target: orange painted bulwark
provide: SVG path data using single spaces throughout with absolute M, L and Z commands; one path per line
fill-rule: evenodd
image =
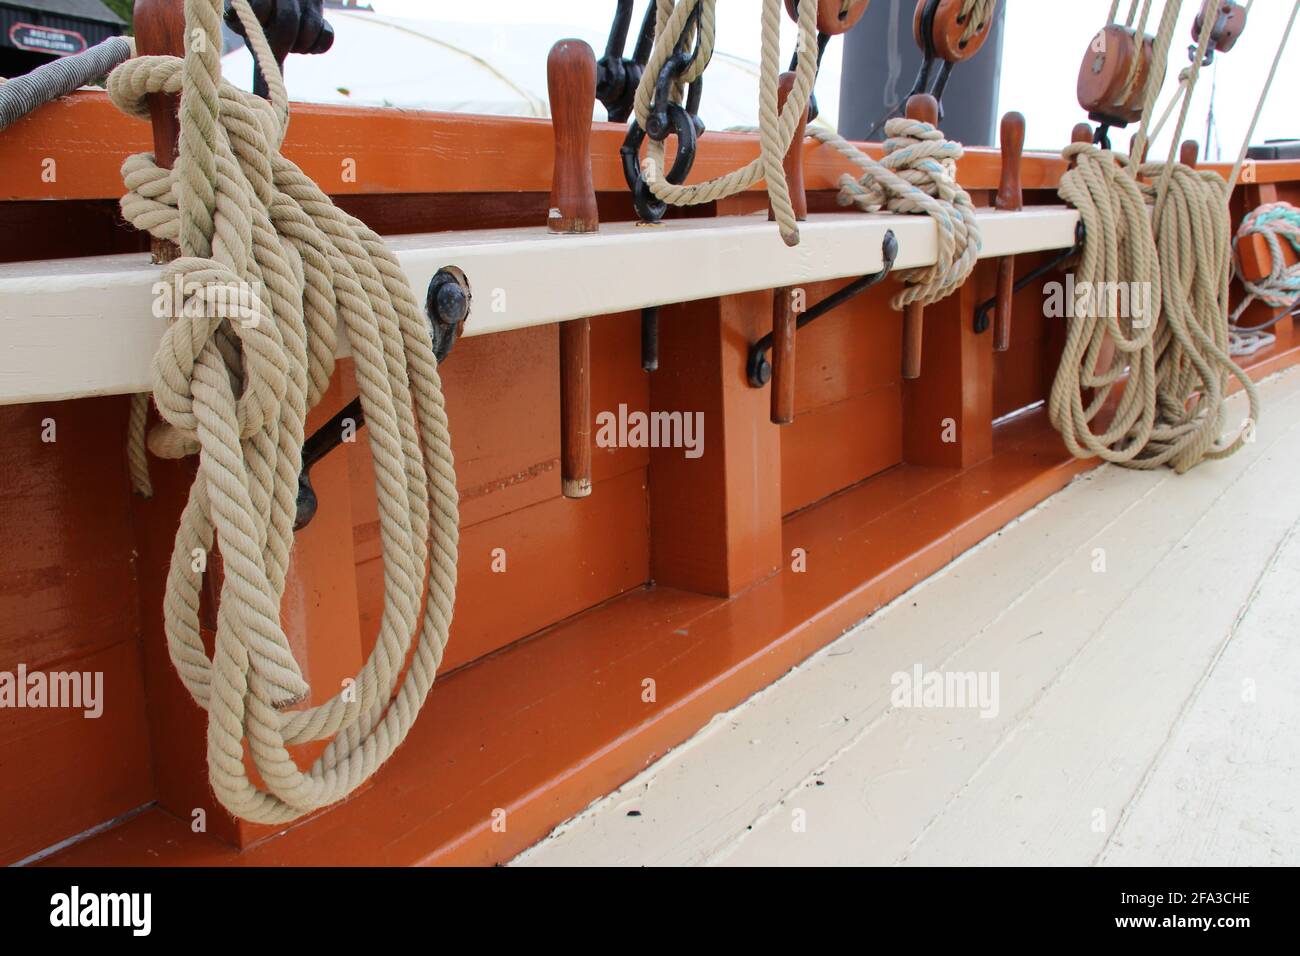
M 769 393 L 746 382 L 747 349 L 773 326 L 771 291 L 672 305 L 661 310 L 659 371 L 641 370 L 638 314 L 591 317 L 590 370 L 593 494 L 578 500 L 561 495 L 560 341 L 554 325 L 461 340 L 441 368 L 461 500 L 460 591 L 443 671 L 405 745 L 357 795 L 282 832 L 229 819 L 212 801 L 205 768 L 205 714 L 188 698 L 168 660 L 160 613 L 167 562 L 195 463 L 153 461 L 154 499 L 130 496 L 124 454 L 127 399 L 105 398 L 0 409 L 6 444 L 0 475 L 0 668 L 93 669 L 104 674 L 105 714 L 95 721 L 54 710 L 0 710 L 0 862 L 13 862 L 125 816 L 121 823 L 52 855 L 49 863 L 308 864 L 494 863 L 507 858 L 895 596 L 1093 465 L 1069 458 L 1041 409 L 993 423 L 1046 397 L 1065 326 L 1042 315 L 1042 283 L 1017 295 L 1010 351 L 996 354 L 971 323 L 975 306 L 993 293 L 996 263 L 984 263 L 960 292 L 926 309 L 921 378 L 901 380 L 902 319 L 888 304 L 898 285 L 886 282 L 798 333 L 794 424 L 771 424 Z M 305 106 L 295 111 L 286 153 L 380 231 L 413 231 L 544 222 L 553 141 L 547 121 Z M 313 469 L 320 512 L 297 539 L 283 620 L 318 701 L 333 694 L 372 649 L 383 603 L 377 507 L 365 430 Z M 0 166 L 0 225 L 22 223 L 30 233 L 0 246 L 0 256 L 71 255 L 140 242 L 117 224 L 81 231 L 37 210 L 55 201 L 71 222 L 90 222 L 112 210 L 122 157 L 150 147 L 148 125 L 119 116 L 100 93 L 76 93 L 6 130 Z M 703 416 L 699 456 L 682 447 L 634 447 L 602 438 L 601 421 L 654 412 Z M 591 143 L 601 219 L 631 216 L 616 156 L 623 130 L 598 123 Z M 809 141 L 802 156 L 811 209 L 831 209 L 844 161 Z M 1300 163 L 1259 164 L 1234 211 L 1300 191 Z M 693 175 L 714 176 L 757 155 L 754 136 L 709 133 Z M 1064 164 L 1055 156 L 1028 155 L 1022 171 L 1028 202 L 1051 202 Z M 985 205 L 1000 177 L 997 151 L 969 150 L 959 176 Z M 1300 359 L 1300 336 L 1286 319 L 1276 345 L 1249 360 L 1258 375 Z M 318 425 L 356 394 L 347 360 L 309 424 Z M 764 209 L 760 189 L 688 212 L 699 217 Z M 828 281 L 802 289 L 809 306 L 844 284 Z M 53 180 L 39 176 L 43 157 L 56 160 Z M 45 420 L 56 422 L 57 441 L 42 441 Z

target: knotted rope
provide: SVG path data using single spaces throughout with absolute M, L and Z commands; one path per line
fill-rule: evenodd
M 810 136 L 833 148 L 863 171 L 858 180 L 847 174 L 841 176 L 838 203 L 845 206 L 852 205 L 865 212 L 877 212 L 883 209 L 896 213 L 929 215 L 935 222 L 938 230 L 938 254 L 934 265 L 902 273 L 905 286 L 893 299 L 893 307 L 900 310 L 913 301 L 926 305 L 947 297 L 964 283 L 978 261 L 982 243 L 972 199 L 956 182 L 956 165 L 963 153 L 961 144 L 947 140 L 939 129 L 926 122 L 898 117 L 887 121 L 883 161 L 877 161 L 839 135 L 823 129 L 809 129 Z
M 367 226 L 336 208 L 312 181 L 279 153 L 288 120 L 287 96 L 273 54 L 246 0 L 232 2 L 270 90 L 270 104 L 221 80 L 221 0 L 185 0 L 185 57 L 137 57 L 116 68 L 109 78 L 110 97 L 124 112 L 147 118 L 147 94 L 181 92 L 179 157 L 173 170 L 161 169 L 150 154 L 133 155 L 124 164 L 123 216 L 152 235 L 179 243 L 181 255 L 163 271 L 169 285 L 179 276 L 186 291 L 153 361 L 154 399 L 164 422 L 150 437 L 151 450 L 173 455 L 198 450 L 199 466 L 177 533 L 163 603 L 170 658 L 191 696 L 209 712 L 207 750 L 210 781 L 220 803 L 238 817 L 280 824 L 347 796 L 387 759 L 407 734 L 431 686 L 447 640 L 456 581 L 457 499 L 448 430 L 434 353 L 419 306 L 394 256 Z M 374 650 L 352 685 L 318 706 L 287 712 L 310 693 L 279 619 L 289 562 L 306 414 L 329 384 L 340 322 L 351 345 L 374 461 L 383 553 L 385 603 Z M 199 597 L 204 571 L 194 571 L 195 555 L 208 555 L 216 538 L 224 565 L 213 657 L 207 658 L 199 628 Z M 309 771 L 300 771 L 287 746 L 333 737 Z M 234 286 L 249 292 L 246 314 L 224 316 L 222 290 Z M 244 761 L 245 742 L 265 789 L 251 782 Z
M 1270 251 L 1270 265 L 1268 274 L 1257 280 L 1248 279 L 1238 265 L 1237 274 L 1247 294 L 1231 316 L 1231 350 L 1234 355 L 1252 354 L 1276 340 L 1267 331 L 1288 315 L 1300 300 L 1300 263 L 1288 266 L 1281 247 L 1284 239 L 1294 252 L 1300 255 L 1300 210 L 1288 203 L 1280 202 L 1261 205 L 1244 218 L 1233 240 L 1234 252 L 1238 252 L 1241 241 L 1257 235 L 1264 238 Z M 1271 309 L 1281 311 L 1273 318 L 1257 326 L 1243 327 L 1238 324 L 1247 309 L 1258 300 Z M 1240 263 L 1240 254 L 1234 257 Z
M 659 200 L 675 205 L 692 205 L 715 201 L 748 189 L 764 178 L 781 236 L 789 246 L 798 244 L 799 232 L 782 163 L 800 119 L 807 108 L 817 69 L 816 3 L 809 1 L 799 5 L 798 62 L 793 87 L 783 107 L 778 110 L 778 87 L 780 71 L 780 26 L 783 13 L 781 0 L 763 0 L 759 104 L 760 156 L 742 168 L 712 180 L 692 185 L 674 185 L 663 178 L 665 146 L 651 138 L 642 165 L 642 178 Z M 669 99 L 681 105 L 685 85 L 701 77 L 713 52 L 716 0 L 658 0 L 654 47 L 636 92 L 634 107 L 637 122 L 646 129 L 660 72 L 677 47 L 693 14 L 699 10 L 695 57 L 685 73 L 675 79 Z

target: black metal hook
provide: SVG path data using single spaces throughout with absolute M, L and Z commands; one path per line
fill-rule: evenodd
M 801 329 L 887 278 L 894 266 L 898 253 L 898 241 L 893 231 L 888 229 L 882 241 L 882 269 L 878 272 L 864 276 L 828 296 L 817 304 L 801 313 L 796 319 L 796 330 Z M 768 356 L 774 341 L 773 333 L 768 333 L 750 347 L 747 363 L 747 378 L 751 387 L 760 388 L 768 384 L 771 378 L 772 371 Z
M 1076 225 L 1074 246 L 1040 265 L 1018 280 L 1013 285 L 1013 293 L 1018 293 L 1042 277 L 1054 271 L 1070 259 L 1081 252 L 1086 236 L 1086 231 L 1082 218 Z M 998 302 L 995 296 L 978 305 L 974 313 L 973 330 L 976 334 L 982 334 L 989 329 L 991 322 L 989 314 Z
M 694 162 L 698 137 L 704 133 L 704 125 L 698 114 L 703 88 L 702 78 L 698 78 L 689 84 L 684 105 L 671 102 L 670 93 L 674 79 L 683 75 L 699 56 L 699 39 L 691 48 L 687 49 L 687 39 L 699 22 L 700 10 L 698 6 L 688 18 L 676 43 L 673 55 L 669 57 L 656 79 L 656 92 L 644 130 L 635 117 L 631 121 L 620 153 L 626 181 L 633 196 L 633 203 L 640 220 L 647 222 L 658 222 L 666 214 L 667 204 L 655 197 L 643 179 L 640 167 L 640 148 L 647 134 L 658 142 L 663 142 L 671 135 L 677 135 L 678 145 L 673 165 L 664 178 L 670 183 L 680 186 L 689 174 Z
M 426 317 L 435 356 L 440 365 L 448 356 L 470 311 L 471 295 L 468 281 L 461 270 L 455 267 L 444 267 L 437 272 L 430 283 L 426 298 Z M 302 529 L 314 518 L 318 508 L 318 500 L 310 481 L 310 469 L 345 440 L 345 430 L 352 436 L 365 425 L 365 417 L 360 395 L 354 399 L 304 441 L 296 506 L 294 531 Z

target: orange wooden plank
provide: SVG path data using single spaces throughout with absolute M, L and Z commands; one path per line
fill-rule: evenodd
M 1024 434 L 993 458 L 964 472 L 901 465 L 785 522 L 782 548 L 806 548 L 809 572 L 776 574 L 729 602 L 665 588 L 639 589 L 555 627 L 544 639 L 523 642 L 439 681 L 406 744 L 378 775 L 372 790 L 308 824 L 239 854 L 183 831 L 160 814 L 144 814 L 53 857 L 51 864 L 122 864 L 144 860 L 172 864 L 323 864 L 345 857 L 353 864 L 496 863 L 528 846 L 555 824 L 627 778 L 717 713 L 764 686 L 850 625 L 1091 466 L 1068 458 L 1039 413 L 1034 434 Z M 644 700 L 645 679 L 655 680 L 655 700 Z
M 123 397 L 0 408 L 0 428 L 5 436 L 5 452 L 0 457 L 0 529 L 4 533 L 0 563 L 0 670 L 16 681 L 18 671 L 99 672 L 103 690 L 103 715 L 92 720 L 67 710 L 0 707 L 0 862 L 10 862 L 152 799 L 149 746 L 139 674 L 139 607 L 135 590 L 136 565 L 125 464 L 126 401 Z
M 154 800 L 138 643 L 133 639 L 95 650 L 84 656 L 60 662 L 50 669 L 63 673 L 78 672 L 99 683 L 98 717 L 87 717 L 85 709 L 46 708 L 0 709 L 0 850 L 0 865 L 10 864 Z
M 798 415 L 888 386 L 899 384 L 900 327 L 893 319 L 889 299 L 896 290 L 886 284 L 869 290 L 799 331 L 796 394 L 796 410 Z M 814 283 L 802 288 L 806 307 L 812 307 L 849 282 Z
M 597 483 L 591 496 L 578 501 L 557 497 L 464 529 L 460 544 L 457 604 L 443 669 L 451 670 L 646 582 L 650 578 L 646 480 L 644 471 L 632 471 Z M 360 562 L 356 568 L 362 635 L 370 643 L 377 630 L 383 599 L 381 561 L 377 558 Z
M 550 192 L 553 146 L 550 120 L 295 103 L 284 152 L 330 194 L 505 192 Z M 0 152 L 0 199 L 116 199 L 121 193 L 120 164 L 127 155 L 152 149 L 148 124 L 120 114 L 100 91 L 81 91 L 42 108 L 5 130 L 5 149 Z M 703 140 L 689 181 L 703 181 L 743 165 L 757 155 L 757 135 L 709 131 Z M 621 124 L 595 123 L 592 140 L 593 179 L 597 192 L 625 191 L 618 151 L 627 130 Z M 839 176 L 853 167 L 831 150 L 809 139 L 803 145 L 806 189 L 835 190 Z M 996 189 L 1001 169 L 998 150 L 970 148 L 959 165 L 960 182 L 972 189 Z M 1066 165 L 1056 154 L 1026 155 L 1023 177 L 1026 190 L 1055 188 Z M 1300 178 L 1300 163 L 1259 163 L 1259 180 Z M 867 149 L 879 157 L 878 144 Z
M 899 463 L 902 459 L 903 398 L 901 384 L 896 383 L 797 415 L 795 421 L 781 431 L 781 513 L 788 515 Z

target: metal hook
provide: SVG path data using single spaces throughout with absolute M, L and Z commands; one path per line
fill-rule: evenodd
M 438 271 L 430 282 L 426 299 L 426 319 L 435 356 L 440 366 L 450 352 L 470 311 L 471 299 L 469 283 L 462 271 L 455 267 L 444 267 Z M 317 512 L 318 500 L 310 481 L 309 470 L 344 440 L 344 430 L 350 420 L 352 435 L 365 425 L 364 409 L 359 395 L 304 441 L 296 506 L 294 530 L 299 530 L 309 524 Z
M 1013 286 L 1013 292 L 1017 293 L 1058 268 L 1067 261 L 1081 252 L 1086 236 L 1086 230 L 1082 218 L 1076 225 L 1074 246 L 1036 268 L 1015 282 Z M 973 331 L 977 334 L 983 334 L 990 326 L 990 313 L 997 303 L 996 296 L 980 304 L 974 312 Z
M 893 230 L 885 232 L 882 244 L 882 268 L 879 272 L 863 276 L 824 299 L 798 316 L 795 329 L 802 328 L 887 278 L 892 270 L 898 254 L 898 242 Z M 773 333 L 769 333 L 750 347 L 747 363 L 747 376 L 750 387 L 763 388 L 771 379 L 772 371 L 768 356 L 774 341 Z

